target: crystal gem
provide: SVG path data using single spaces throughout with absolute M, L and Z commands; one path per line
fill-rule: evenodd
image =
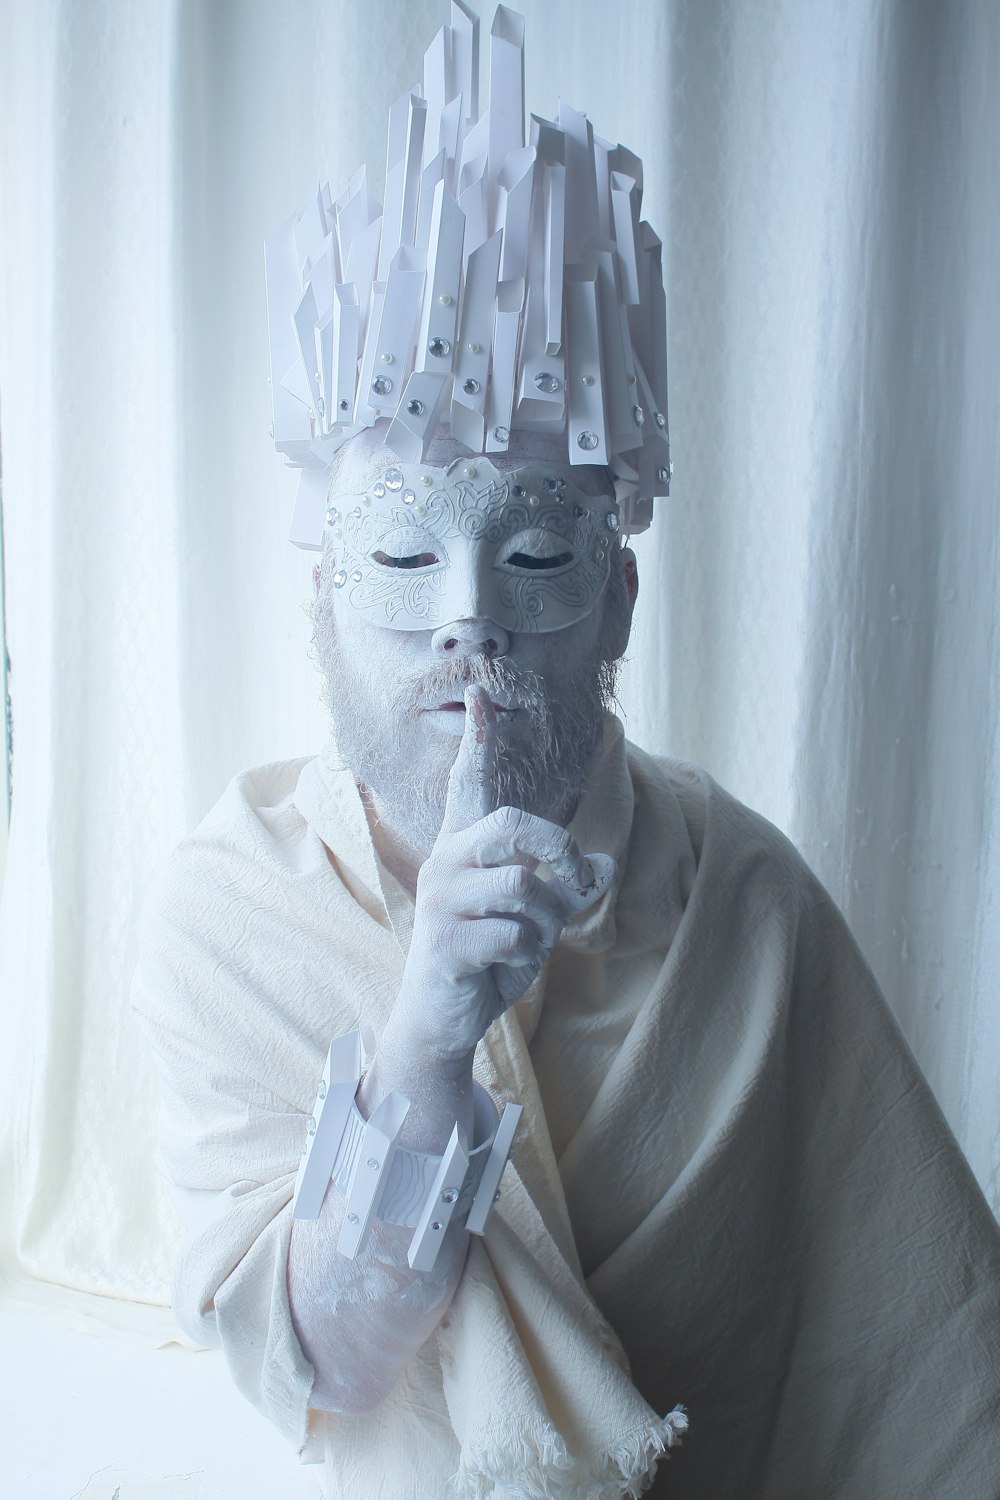
M 360 570 L 354 570 L 351 575 L 352 581 L 359 582 L 362 580 L 362 574 Z
M 535 374 L 533 378 L 533 382 L 538 390 L 544 393 L 550 394 L 555 392 L 559 389 L 560 381 L 556 376 L 549 372 L 542 371 Z
M 325 1081 L 321 1081 L 318 1090 L 318 1096 L 321 1101 L 327 1097 L 327 1086 Z
M 424 412 L 425 408 L 423 401 L 415 398 L 408 402 L 407 407 L 408 413 L 415 416 L 419 416 Z
M 645 420 L 645 411 L 640 405 L 636 404 L 632 407 L 633 413 L 633 417 L 637 425 L 641 426 Z
M 501 1196 L 501 1190 L 498 1188 L 494 1195 L 494 1202 L 500 1201 Z
M 394 358 L 393 354 L 385 350 L 381 355 L 381 361 L 386 364 L 390 364 L 394 362 Z
M 634 373 L 630 373 L 627 378 L 628 379 L 628 383 L 634 385 L 636 382 L 636 377 Z
M 465 394 L 473 395 L 479 392 L 480 388 L 480 382 L 472 377 L 465 379 L 462 387 Z
M 333 526 L 339 518 L 339 513 L 335 508 L 331 508 L 326 511 L 325 521 L 328 526 Z
M 369 1169 L 378 1170 L 380 1164 L 377 1158 L 372 1157 L 367 1159 L 366 1165 L 367 1165 Z
M 457 1188 L 451 1187 L 447 1187 L 441 1194 L 441 1201 L 450 1204 L 455 1202 L 459 1196 Z
M 661 411 L 654 411 L 654 420 L 657 426 L 662 429 L 666 427 L 666 417 Z
M 317 1126 L 316 1118 L 310 1115 L 307 1126 L 307 1134 L 311 1136 L 315 1134 Z
M 537 508 L 540 502 L 539 495 L 531 494 L 528 498 L 528 503 L 530 507 Z
M 666 483 L 669 479 L 669 472 L 667 466 L 660 466 L 657 471 L 657 478 L 659 482 Z
M 385 471 L 383 477 L 385 485 L 387 489 L 395 492 L 401 489 L 404 481 L 402 472 L 398 467 L 393 467 Z
M 512 484 L 511 492 L 514 497 L 519 498 L 523 498 L 526 492 L 524 486 L 519 483 Z
M 438 336 L 431 339 L 428 345 L 428 352 L 435 357 L 444 357 L 449 354 L 451 348 L 450 343 L 447 339 Z
M 470 341 L 467 346 L 468 352 L 473 354 L 477 354 L 481 352 L 481 346 L 479 342 L 475 341 Z
M 599 440 L 597 434 L 591 431 L 583 431 L 578 434 L 577 442 L 580 448 L 586 450 L 591 451 L 597 448 L 599 444 Z
M 493 434 L 494 438 L 497 442 L 505 444 L 509 442 L 510 434 L 509 429 L 501 425 L 497 425 L 494 429 Z
M 442 1223 L 439 1221 L 433 1221 L 430 1226 L 433 1231 L 440 1231 L 442 1228 Z
M 358 1214 L 351 1212 L 349 1212 L 346 1217 L 348 1222 L 352 1224 L 358 1223 Z
M 378 395 L 388 395 L 392 389 L 392 381 L 387 377 L 379 375 L 372 382 L 372 391 Z
M 542 488 L 549 492 L 556 491 L 559 487 L 559 483 L 556 477 L 549 475 L 542 478 Z
M 612 532 L 618 532 L 620 525 L 620 519 L 617 511 L 611 510 L 607 512 L 606 519 L 607 528 Z
M 405 504 L 410 505 L 414 503 L 416 497 L 415 493 L 412 489 L 408 488 L 402 492 L 401 498 Z
M 347 579 L 347 575 L 345 570 L 341 568 L 336 571 L 333 578 L 333 583 L 335 587 L 339 588 L 343 586 Z
M 350 403 L 348 399 L 345 398 L 340 401 L 340 409 L 343 411 L 348 411 L 350 408 Z
M 583 386 L 592 387 L 594 383 L 594 376 L 587 374 L 582 377 Z

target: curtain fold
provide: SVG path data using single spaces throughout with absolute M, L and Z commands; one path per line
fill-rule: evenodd
M 791 834 L 844 909 L 995 1209 L 1000 1208 L 998 629 L 1000 250 L 1000 10 L 988 0 L 848 0 L 834 8 L 812 0 L 636 0 L 613 11 L 598 0 L 524 0 L 528 109 L 551 117 L 561 95 L 644 158 L 644 214 L 665 241 L 676 493 L 637 544 L 641 583 L 636 632 L 621 692 L 630 735 L 651 750 L 693 759 Z M 324 733 L 304 611 L 311 560 L 285 543 L 295 479 L 277 465 L 269 440 L 261 240 L 327 176 L 336 194 L 364 160 L 380 191 L 387 106 L 420 78 L 421 53 L 448 14 L 443 0 L 290 0 L 34 0 L 0 0 L 0 210 L 4 230 L 0 378 L 9 639 L 15 736 L 14 804 L 0 922 L 2 1267 L 26 1295 L 55 1298 L 84 1317 L 167 1337 L 166 1282 L 177 1229 L 151 1169 L 156 1084 L 127 1011 L 133 924 L 151 870 L 243 766 L 317 749 Z

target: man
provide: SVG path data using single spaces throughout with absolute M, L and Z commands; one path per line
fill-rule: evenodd
M 430 173 L 433 208 L 392 241 L 365 320 L 355 317 L 369 211 L 319 197 L 316 223 L 297 219 L 268 256 L 273 299 L 291 265 L 293 316 L 273 328 L 276 440 L 304 470 L 297 538 L 323 547 L 313 614 L 335 738 L 321 756 L 246 772 L 178 851 L 150 901 L 135 998 L 158 1056 L 163 1084 L 162 1155 L 188 1229 L 175 1280 L 175 1312 L 188 1333 L 225 1351 L 236 1383 L 311 1461 L 325 1460 L 328 1496 L 628 1495 L 651 1491 L 714 1500 L 995 1495 L 1000 1492 L 1000 1250 L 997 1229 L 836 908 L 785 840 L 701 773 L 626 742 L 609 710 L 637 590 L 635 558 L 620 542 L 666 485 L 665 423 L 617 412 L 628 369 L 658 418 L 666 391 L 657 392 L 660 334 L 647 270 L 635 273 L 635 303 L 601 302 L 600 277 L 611 252 L 578 221 L 581 194 L 606 229 L 615 218 L 612 286 L 625 299 L 635 245 L 647 243 L 622 178 L 624 158 L 571 113 L 496 151 L 515 20 L 502 6 L 494 23 L 492 111 L 466 133 L 484 148 L 457 154 L 450 122 L 468 37 L 460 10 L 424 82 L 445 145 L 425 161 L 414 145 L 414 105 L 391 129 L 383 239 L 413 173 Z M 534 371 L 530 343 L 538 327 L 561 331 L 539 290 L 560 280 L 550 258 L 553 204 L 566 203 L 565 364 Z M 524 1110 L 497 1202 L 480 1203 L 503 1127 L 497 1106 Z M 455 292 L 436 279 L 454 247 L 448 240 L 450 181 L 479 245 L 454 260 Z M 366 1069 L 359 1040 L 354 1069 L 333 1066 L 344 1041 L 369 1026 L 376 1041 Z M 318 305 L 329 269 L 353 267 L 352 291 Z M 514 243 L 523 277 L 501 274 L 503 243 Z M 297 342 L 302 366 L 282 377 L 283 340 Z M 494 331 L 485 366 L 473 316 Z M 491 238 L 502 185 L 508 218 Z

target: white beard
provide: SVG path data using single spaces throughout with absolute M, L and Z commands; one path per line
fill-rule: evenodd
M 435 732 L 422 722 L 421 709 L 453 699 L 461 702 L 465 685 L 480 683 L 499 701 L 512 698 L 525 705 L 508 732 L 501 722 L 499 768 L 493 791 L 493 807 L 512 805 L 559 822 L 571 815 L 585 786 L 589 762 L 602 737 L 605 714 L 614 699 L 615 667 L 595 655 L 583 668 L 549 682 L 500 658 L 468 657 L 434 663 L 419 675 L 400 683 L 390 702 L 375 672 L 361 670 L 341 652 L 329 609 L 322 629 L 317 625 L 316 647 L 325 679 L 325 695 L 338 748 L 360 782 L 377 796 L 394 830 L 423 858 L 430 852 L 443 820 L 449 774 L 460 744 L 459 736 Z

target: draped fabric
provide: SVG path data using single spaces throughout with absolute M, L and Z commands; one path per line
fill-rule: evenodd
M 641 579 L 637 626 L 621 696 L 631 739 L 694 761 L 791 835 L 844 910 L 995 1209 L 1000 1206 L 1000 1011 L 997 625 L 1000 174 L 1000 10 L 991 1 L 647 0 L 612 8 L 596 0 L 524 0 L 528 108 L 550 117 L 560 94 L 644 158 L 646 216 L 665 240 L 675 491 L 637 547 Z M 14 720 L 13 810 L 0 924 L 3 1264 L 27 1294 L 160 1338 L 172 1328 L 163 1306 L 177 1227 L 150 1167 L 156 1079 L 126 1010 L 137 911 L 152 871 L 243 766 L 315 751 L 324 735 L 303 610 L 311 562 L 284 542 L 296 480 L 277 466 L 269 441 L 261 240 L 327 176 L 336 192 L 365 160 L 380 191 L 387 106 L 418 80 L 421 52 L 448 13 L 442 0 L 211 0 L 0 0 L 2 286 L 0 392 L 8 633 Z

